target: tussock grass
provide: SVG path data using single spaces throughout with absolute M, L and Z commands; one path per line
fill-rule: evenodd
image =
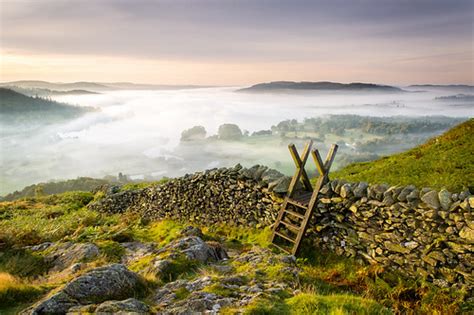
M 185 224 L 170 220 L 163 220 L 158 222 L 154 222 L 150 224 L 145 228 L 141 227 L 136 227 L 133 231 L 134 237 L 138 240 L 148 242 L 157 242 L 160 246 L 164 246 L 168 244 L 179 237 L 181 231 L 185 226 Z
M 271 229 L 267 227 L 259 229 L 258 228 L 239 226 L 232 226 L 219 224 L 207 227 L 202 227 L 203 232 L 207 237 L 207 239 L 221 241 L 222 239 L 227 247 L 232 248 L 241 249 L 245 247 L 250 247 L 256 245 L 262 247 L 268 247 L 270 244 Z
M 42 256 L 36 253 L 23 249 L 8 249 L 0 253 L 0 272 L 12 274 L 12 275 L 24 278 L 39 276 L 43 274 L 47 271 L 49 267 Z
M 366 315 L 375 314 L 392 314 L 392 312 L 378 303 L 372 300 L 360 297 L 349 295 L 320 295 L 313 293 L 301 293 L 285 301 L 291 310 L 290 314 L 297 314 L 301 315 L 312 314 L 368 314 Z
M 0 272 L 0 305 L 3 307 L 16 305 L 20 303 L 28 302 L 38 297 L 46 291 L 44 289 L 38 286 L 25 283 L 16 277 L 8 273 Z

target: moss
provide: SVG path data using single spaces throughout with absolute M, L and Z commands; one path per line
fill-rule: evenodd
M 34 285 L 24 283 L 17 278 L 10 274 L 6 273 L 0 273 L 0 304 L 2 308 L 8 306 L 12 306 L 20 304 L 18 303 L 30 302 L 38 297 L 46 291 L 44 288 Z
M 184 227 L 184 225 L 175 221 L 167 220 L 163 220 L 158 222 L 154 222 L 145 229 L 141 228 L 137 228 L 133 231 L 135 238 L 142 241 L 155 242 L 159 243 L 162 247 L 168 244 L 179 237 L 181 231 Z
M 174 292 L 176 296 L 177 301 L 178 300 L 182 300 L 186 298 L 190 295 L 190 291 L 185 288 L 186 287 L 182 287 L 178 289 Z
M 156 257 L 155 255 L 147 255 L 135 261 L 129 265 L 129 269 L 136 272 L 140 272 L 142 270 L 146 269 L 150 267 L 152 262 Z
M 204 292 L 212 293 L 220 296 L 227 297 L 232 296 L 234 292 L 234 290 L 227 288 L 225 288 L 222 284 L 218 283 L 215 283 L 208 286 L 203 289 Z
M 108 240 L 104 240 L 106 241 L 102 241 L 96 242 L 96 244 L 99 248 L 102 255 L 104 255 L 108 263 L 109 262 L 120 262 L 122 257 L 125 253 L 125 249 L 118 243 L 114 241 Z
M 270 265 L 262 270 L 266 273 L 266 277 L 272 280 L 284 282 L 289 283 L 287 282 L 291 282 L 295 280 L 294 276 L 291 271 L 287 270 L 287 266 L 284 265 L 280 263 L 274 265 Z

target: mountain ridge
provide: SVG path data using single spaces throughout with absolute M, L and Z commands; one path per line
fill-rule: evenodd
M 345 83 L 322 81 L 313 82 L 309 81 L 302 81 L 298 82 L 292 81 L 271 81 L 273 82 L 255 84 L 249 87 L 237 90 L 237 92 L 256 92 L 292 91 L 300 90 L 307 91 L 368 91 L 389 92 L 394 93 L 407 92 L 400 88 L 392 86 L 369 83 L 354 82 L 345 84 Z
M 90 90 L 94 92 L 108 91 L 128 89 L 133 90 L 155 90 L 178 89 L 206 88 L 211 86 L 191 85 L 177 85 L 155 84 L 142 84 L 127 82 L 94 82 L 82 81 L 66 83 L 64 82 L 51 82 L 39 80 L 19 80 L 17 81 L 1 82 L 0 87 L 8 87 L 13 86 L 21 88 L 31 88 L 48 89 L 54 92 L 60 91 L 79 90 Z

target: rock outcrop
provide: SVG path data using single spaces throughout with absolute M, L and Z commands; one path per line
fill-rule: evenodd
M 24 313 L 31 314 L 48 314 L 52 313 L 59 314 L 63 314 L 73 307 L 112 300 L 120 300 L 128 297 L 141 288 L 141 280 L 137 274 L 129 270 L 123 264 L 113 264 L 108 266 L 94 269 L 75 279 L 70 282 L 58 292 L 33 306 Z
M 25 310 L 21 314 L 83 314 L 87 313 L 110 314 L 194 314 L 198 313 L 217 314 L 223 307 L 242 308 L 258 298 L 269 298 L 274 294 L 284 291 L 293 292 L 298 287 L 300 270 L 296 265 L 296 257 L 276 254 L 271 251 L 257 246 L 244 251 L 232 250 L 229 255 L 221 244 L 215 241 L 206 242 L 202 239 L 204 235 L 199 228 L 188 226 L 175 239 L 165 246 L 158 248 L 156 244 L 135 242 L 121 244 L 129 250 L 137 249 L 140 254 L 134 255 L 124 252 L 122 258 L 127 264 L 113 264 L 93 269 L 77 277 L 47 297 Z M 153 272 L 157 274 L 153 285 L 141 278 L 139 274 L 150 276 Z M 63 244 L 50 244 L 50 247 L 68 249 Z M 146 297 L 146 303 L 138 299 Z M 48 250 L 43 245 L 42 250 Z

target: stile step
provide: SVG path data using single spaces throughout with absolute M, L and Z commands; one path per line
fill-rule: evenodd
M 300 227 L 295 225 L 288 222 L 282 221 L 280 221 L 280 223 L 288 227 L 289 228 L 294 230 L 298 232 L 300 229 Z
M 288 249 L 282 247 L 274 243 L 272 243 L 272 245 L 284 252 L 289 253 L 287 254 L 291 254 L 291 251 Z
M 277 231 L 274 232 L 274 233 L 279 236 L 293 243 L 294 243 L 296 242 L 297 241 L 284 234 Z
M 304 219 L 304 215 L 287 209 L 283 210 L 289 214 L 301 219 Z

